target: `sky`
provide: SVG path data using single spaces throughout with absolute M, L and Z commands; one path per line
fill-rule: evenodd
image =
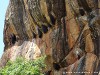
M 3 39 L 3 32 L 4 24 L 5 14 L 7 9 L 8 3 L 9 5 L 9 0 L 4 0 L 0 1 L 0 59 L 3 53 L 4 48 Z

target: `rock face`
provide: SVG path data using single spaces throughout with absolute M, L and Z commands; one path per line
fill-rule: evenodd
M 100 1 L 98 0 L 10 0 L 8 8 L 6 13 L 4 29 L 4 45 L 5 43 L 4 53 L 0 61 L 0 67 L 4 67 L 8 60 L 12 60 L 13 61 L 19 56 L 25 57 L 25 58 L 29 60 L 33 60 L 43 55 L 47 55 L 46 61 L 47 67 L 45 71 L 45 75 L 95 75 L 99 75 L 100 67 L 100 8 Z

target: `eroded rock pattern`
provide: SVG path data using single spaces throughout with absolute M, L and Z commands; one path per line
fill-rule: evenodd
M 100 21 L 99 23 L 100 17 L 100 1 L 98 0 L 10 0 L 8 8 L 6 13 L 4 31 L 4 45 L 5 43 L 4 53 L 0 61 L 0 65 L 2 68 L 6 64 L 8 60 L 12 60 L 13 61 L 19 56 L 25 57 L 25 58 L 29 60 L 33 60 L 43 55 L 47 55 L 46 61 L 47 67 L 45 71 L 44 71 L 46 75 L 99 75 L 100 67 Z M 81 72 L 79 73 L 73 73 L 75 72 Z M 84 73 L 84 72 L 88 72 L 89 73 Z

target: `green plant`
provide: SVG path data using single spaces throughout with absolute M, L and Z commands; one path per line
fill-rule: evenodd
M 8 62 L 4 68 L 0 69 L 0 75 L 44 75 L 41 73 L 42 71 L 46 66 L 44 62 L 45 58 L 45 56 L 44 56 L 42 57 L 41 57 L 33 61 L 33 60 L 28 61 L 21 57 L 16 59 L 16 61 L 12 61 L 14 62 L 10 61 Z

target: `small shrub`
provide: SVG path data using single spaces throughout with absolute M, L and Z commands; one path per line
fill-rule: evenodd
M 42 71 L 46 66 L 44 62 L 45 58 L 45 56 L 44 56 L 42 57 L 41 57 L 33 61 L 33 60 L 28 61 L 21 57 L 16 59 L 16 61 L 11 62 L 13 61 L 8 61 L 8 62 L 4 68 L 0 69 L 0 75 L 44 75 L 41 73 Z

